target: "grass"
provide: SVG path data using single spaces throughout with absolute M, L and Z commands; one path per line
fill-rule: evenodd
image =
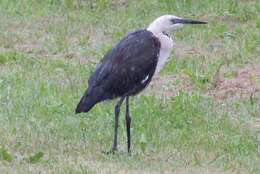
M 244 68 L 253 65 L 259 68 L 260 42 L 259 14 L 260 4 L 255 0 L 246 1 L 242 0 L 198 1 L 189 0 L 177 1 L 170 0 L 134 1 L 109 1 L 105 0 L 91 1 L 52 0 L 44 1 L 27 0 L 13 1 L 1 0 L 0 8 L 0 82 L 0 173 L 193 173 L 260 173 L 260 145 L 259 128 L 252 127 L 259 118 L 260 102 L 258 93 L 248 93 L 242 98 L 235 92 L 232 98 L 219 101 L 208 93 L 213 89 L 217 92 L 219 83 L 224 79 L 235 79 Z M 176 75 L 180 78 L 185 74 L 193 85 L 191 91 L 180 90 L 176 96 L 155 95 L 150 89 L 131 99 L 133 154 L 129 157 L 126 152 L 126 140 L 123 111 L 120 118 L 119 153 L 114 155 L 105 155 L 101 152 L 111 149 L 114 119 L 113 112 L 115 101 L 101 103 L 88 113 L 80 116 L 74 114 L 75 106 L 86 87 L 87 79 L 105 52 L 126 33 L 137 28 L 145 28 L 154 18 L 166 13 L 189 18 L 205 20 L 210 23 L 206 26 L 188 26 L 173 33 L 177 46 L 171 60 L 164 69 L 160 76 Z M 259 77 L 253 73 L 251 80 L 256 89 L 259 89 Z

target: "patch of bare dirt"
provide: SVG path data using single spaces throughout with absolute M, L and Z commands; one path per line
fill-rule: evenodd
M 260 118 L 255 118 L 253 122 L 250 124 L 249 123 L 249 127 L 255 130 L 260 130 Z
M 189 77 L 184 74 L 180 74 L 182 75 L 171 75 L 159 76 L 159 75 L 154 77 L 150 85 L 148 90 L 157 95 L 167 97 L 172 97 L 176 96 L 181 92 L 191 92 L 193 88 L 192 83 L 189 78 Z
M 87 58 L 85 55 L 88 50 L 99 50 L 104 47 L 104 43 L 110 43 L 112 42 L 111 38 L 104 33 L 103 29 L 99 27 L 95 28 L 86 24 L 79 25 L 75 22 L 70 25 L 68 23 L 72 21 L 67 21 L 67 18 L 60 16 L 54 16 L 53 18 L 45 17 L 41 18 L 37 21 L 28 21 L 24 22 L 18 21 L 12 21 L 6 24 L 5 28 L 6 32 L 1 35 L 0 40 L 3 44 L 0 48 L 6 51 L 11 49 L 28 54 L 32 56 L 43 58 L 74 58 L 75 60 L 84 59 L 89 59 L 91 56 Z M 93 54 L 98 54 L 96 53 L 93 51 Z M 97 55 L 96 57 L 102 57 Z M 80 60 L 81 62 L 85 60 Z
M 214 88 L 210 90 L 208 94 L 218 100 L 222 100 L 230 98 L 245 97 L 252 97 L 259 96 L 260 88 L 260 65 L 249 65 L 245 67 L 234 72 L 231 77 L 225 77 L 225 75 L 228 72 L 220 74 L 220 78 L 215 82 L 215 86 Z

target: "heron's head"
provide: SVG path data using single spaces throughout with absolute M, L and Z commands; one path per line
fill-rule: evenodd
M 197 21 L 195 20 L 185 19 L 172 15 L 164 15 L 159 17 L 151 23 L 147 29 L 152 32 L 154 33 L 165 32 L 169 32 L 179 27 L 184 25 L 185 24 L 205 24 L 208 22 Z

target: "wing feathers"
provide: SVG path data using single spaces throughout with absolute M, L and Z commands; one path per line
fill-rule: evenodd
M 160 43 L 158 39 L 149 31 L 142 29 L 129 34 L 126 36 L 108 52 L 97 66 L 96 70 L 91 76 L 88 82 L 89 86 L 88 88 L 91 89 L 87 95 L 98 96 L 99 98 L 94 102 L 98 102 L 107 99 L 111 99 L 119 96 L 126 95 L 133 95 L 139 92 L 146 87 L 149 83 L 155 71 L 158 59 L 158 55 L 160 50 Z M 95 94 L 96 88 L 100 88 L 103 94 Z

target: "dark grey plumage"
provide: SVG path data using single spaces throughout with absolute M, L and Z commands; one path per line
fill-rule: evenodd
M 135 95 L 146 87 L 150 82 L 155 71 L 158 59 L 158 55 L 160 50 L 160 43 L 158 39 L 151 32 L 144 29 L 140 29 L 127 35 L 107 53 L 98 65 L 97 64 L 96 70 L 89 79 L 88 84 L 88 88 L 83 96 L 80 101 L 76 109 L 76 113 L 84 112 L 88 112 L 96 103 L 103 101 L 107 99 L 113 99 L 117 97 L 128 96 Z

